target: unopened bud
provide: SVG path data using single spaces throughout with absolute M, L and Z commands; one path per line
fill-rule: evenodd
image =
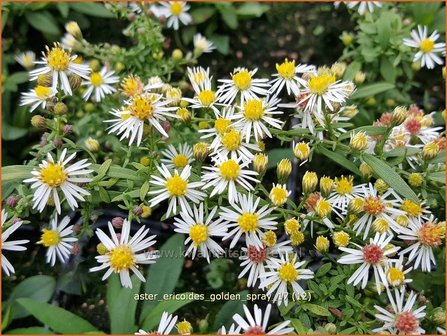
M 114 217 L 111 222 L 112 222 L 113 227 L 116 229 L 121 229 L 124 223 L 124 218 L 120 217 Z
M 354 79 L 354 81 L 356 85 L 358 85 L 362 84 L 365 80 L 366 76 L 364 72 L 359 71 L 355 74 Z
M 56 148 L 60 148 L 63 144 L 63 142 L 61 138 L 55 138 L 53 142 L 53 143 Z
M 195 144 L 193 147 L 193 155 L 196 160 L 200 161 L 204 161 L 207 157 L 209 154 L 209 144 L 204 142 L 202 142 Z
M 174 49 L 172 53 L 172 57 L 174 61 L 179 61 L 183 58 L 183 54 L 182 50 L 178 49 Z
M 310 154 L 310 148 L 308 144 L 309 143 L 301 142 L 295 145 L 293 150 L 294 154 L 299 160 L 303 161 L 307 160 Z
M 282 183 L 286 182 L 288 178 L 292 171 L 292 165 L 289 159 L 283 159 L 278 163 L 277 168 L 277 174 L 278 180 L 281 184 Z
M 410 185 L 410 186 L 415 187 L 419 187 L 421 186 L 423 182 L 423 178 L 422 174 L 418 173 L 411 173 L 408 177 L 408 181 Z
M 302 185 L 303 193 L 305 194 L 309 194 L 311 193 L 315 190 L 318 183 L 318 178 L 316 173 L 315 172 L 307 171 L 306 172 L 303 177 L 302 181 Z
M 351 135 L 350 145 L 351 149 L 355 150 L 356 151 L 362 151 L 366 149 L 368 144 L 366 132 L 360 132 L 354 133 L 354 131 Z
M 363 178 L 367 179 L 371 177 L 373 172 L 372 168 L 367 164 L 364 162 L 362 162 L 359 168 L 360 171 L 363 177 Z
M 330 244 L 329 240 L 326 237 L 322 236 L 318 236 L 316 240 L 316 244 L 315 246 L 318 252 L 322 253 L 326 253 L 329 250 Z
M 6 201 L 7 206 L 11 208 L 14 208 L 17 204 L 19 200 L 19 197 L 15 195 L 12 195 L 8 197 Z
M 393 125 L 397 126 L 403 123 L 407 117 L 408 115 L 408 109 L 402 106 L 398 106 L 393 110 L 392 117 L 392 121 Z
M 40 115 L 34 115 L 31 119 L 31 124 L 36 128 L 40 129 L 44 129 L 46 126 L 46 118 Z
M 37 85 L 41 86 L 50 87 L 52 86 L 52 76 L 48 74 L 42 74 L 37 77 Z
M 89 151 L 93 152 L 97 152 L 99 150 L 100 146 L 99 142 L 97 140 L 90 137 L 86 140 L 85 141 L 85 145 Z
M 320 191 L 323 197 L 325 197 L 329 196 L 333 189 L 334 183 L 334 182 L 331 178 L 324 176 L 321 178 L 320 179 Z
M 180 119 L 183 123 L 187 124 L 191 121 L 192 115 L 190 111 L 188 109 L 184 108 L 179 108 L 176 113 L 180 118 Z
M 107 253 L 108 251 L 106 247 L 103 243 L 99 243 L 96 248 L 96 249 L 98 253 L 98 254 L 103 255 Z
M 425 160 L 430 160 L 434 158 L 439 154 L 440 150 L 440 149 L 439 145 L 435 142 L 431 142 L 429 143 L 428 143 L 424 146 L 422 151 L 422 155 Z
M 69 21 L 65 26 L 66 31 L 77 39 L 82 39 L 82 33 L 80 28 L 76 21 Z
M 71 74 L 70 76 L 69 74 L 69 82 L 70 86 L 73 91 L 78 89 L 81 85 L 82 81 L 82 78 L 79 76 L 75 74 Z
M 387 183 L 382 179 L 377 179 L 377 180 L 374 185 L 375 189 L 381 194 L 385 193 L 388 189 L 389 187 Z
M 53 113 L 56 115 L 61 116 L 59 115 L 64 115 L 68 112 L 68 108 L 66 104 L 62 102 L 59 102 L 55 104 L 53 108 Z

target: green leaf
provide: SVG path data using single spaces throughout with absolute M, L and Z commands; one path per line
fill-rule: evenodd
M 385 82 L 380 82 L 376 83 L 367 85 L 364 85 L 355 92 L 354 93 L 350 98 L 353 99 L 358 99 L 373 96 L 378 94 L 392 89 L 395 87 L 394 84 L 389 83 Z
M 52 332 L 47 329 L 43 327 L 30 327 L 26 328 L 18 328 L 10 330 L 4 334 L 28 334 L 53 334 Z
M 231 300 L 225 303 L 217 314 L 215 320 L 213 328 L 214 330 L 218 330 L 221 326 L 225 326 L 227 330 L 233 322 L 232 317 L 237 313 L 241 314 L 243 311 L 243 301 L 247 301 L 246 300 L 248 292 L 246 290 L 239 293 L 242 300 Z
M 298 319 L 291 319 L 292 326 L 293 326 L 297 334 L 302 335 L 307 334 L 307 329 L 303 326 L 302 322 Z
M 92 16 L 107 18 L 112 18 L 114 17 L 113 13 L 112 13 L 101 4 L 100 3 L 86 2 L 72 2 L 69 4 L 71 8 L 81 13 L 86 14 Z
M 145 293 L 152 294 L 157 294 L 159 299 L 165 294 L 172 293 L 174 290 L 182 270 L 184 262 L 183 247 L 184 239 L 184 235 L 180 234 L 175 234 L 164 243 L 159 249 L 160 257 L 155 264 L 152 264 L 149 268 L 148 273 L 146 278 Z M 155 306 L 158 302 L 154 301 L 145 301 L 143 311 L 140 317 L 147 315 L 151 307 Z
M 59 307 L 49 304 L 26 298 L 21 298 L 16 301 L 32 315 L 41 322 L 46 325 L 54 331 L 59 333 L 72 334 L 77 334 L 89 332 L 97 332 L 97 329 L 87 321 L 68 311 Z
M 211 36 L 210 35 L 210 39 L 214 44 L 217 50 L 224 55 L 227 55 L 229 52 L 229 40 L 230 42 L 229 36 L 219 35 L 215 34 Z
M 346 158 L 346 154 L 342 154 L 339 152 L 335 151 L 331 151 L 322 146 L 318 146 L 317 148 L 317 152 L 327 157 L 341 166 L 349 170 L 355 174 L 361 176 L 361 172 L 358 168 L 353 162 Z
M 319 267 L 319 268 L 315 275 L 315 277 L 320 277 L 324 275 L 330 271 L 332 267 L 332 265 L 331 263 L 327 263 Z
M 22 71 L 21 72 L 17 72 L 7 77 L 5 82 L 8 83 L 17 84 L 21 84 L 26 82 L 29 80 L 29 76 L 28 72 Z
M 293 151 L 289 148 L 277 148 L 275 149 L 270 150 L 267 152 L 268 160 L 268 169 L 276 167 L 276 166 L 282 159 L 286 159 L 293 160 L 294 156 Z
M 309 303 L 305 303 L 301 305 L 302 308 L 316 315 L 321 316 L 331 316 L 331 314 L 329 310 L 328 309 L 318 305 Z
M 24 136 L 28 133 L 28 129 L 19 127 L 13 126 L 9 124 L 5 121 L 3 121 L 2 130 L 2 139 L 8 141 L 16 140 Z
M 193 19 L 193 23 L 195 24 L 199 24 L 204 22 L 208 20 L 215 12 L 215 8 L 211 7 L 201 7 L 191 11 L 190 13 Z
M 245 2 L 236 9 L 236 14 L 242 16 L 252 16 L 259 17 L 269 10 L 269 6 L 267 5 L 254 2 Z
M 28 316 L 29 314 L 23 307 L 16 303 L 16 300 L 20 298 L 27 298 L 32 299 L 38 302 L 46 303 L 50 300 L 55 290 L 56 286 L 56 282 L 54 278 L 50 276 L 42 275 L 36 275 L 28 278 L 19 283 L 12 291 L 9 297 L 8 302 L 12 307 L 13 310 L 12 319 L 22 318 Z
M 32 169 L 32 167 L 28 166 L 17 165 L 14 165 L 10 166 L 2 167 L 2 182 L 10 181 L 15 180 L 23 180 L 32 177 L 31 173 Z
M 385 81 L 391 83 L 395 83 L 397 74 L 396 69 L 396 68 L 392 63 L 388 57 L 384 56 L 381 57 L 380 68 L 380 72 Z
M 357 61 L 353 61 L 346 69 L 343 78 L 343 80 L 353 80 L 356 73 L 361 70 L 361 63 Z
M 227 25 L 230 28 L 234 30 L 237 29 L 238 25 L 238 21 L 236 13 L 234 8 L 233 7 L 225 6 L 220 9 L 220 12 L 223 20 Z
M 149 189 L 149 181 L 146 181 L 142 186 L 140 189 L 140 198 L 143 202 L 148 193 Z
M 398 147 L 400 148 L 395 148 L 387 152 L 384 152 L 384 156 L 387 157 L 397 157 L 410 156 L 420 152 L 421 151 L 419 148 L 409 147 Z
M 97 170 L 97 175 L 95 178 L 95 180 L 99 180 L 103 178 L 106 174 L 112 163 L 112 159 L 109 159 L 105 161 L 101 164 Z
M 192 299 L 188 299 L 186 300 L 166 300 L 159 303 L 154 308 L 150 310 L 150 313 L 146 317 L 143 322 L 141 328 L 144 330 L 151 330 L 155 328 L 159 323 L 163 312 L 167 312 L 171 314 L 187 304 L 196 300 Z M 187 297 L 193 293 L 186 292 L 188 293 L 182 293 L 178 295 L 184 294 Z
M 353 298 L 347 295 L 345 295 L 345 300 L 349 303 L 356 307 L 361 308 L 362 308 L 362 304 Z
M 437 172 L 428 173 L 427 178 L 433 181 L 438 182 L 444 185 L 445 185 L 446 181 L 446 172 L 444 171 L 441 171 Z
M 48 34 L 57 36 L 61 34 L 60 30 L 57 23 L 49 12 L 44 11 L 34 12 L 26 12 L 25 17 L 29 24 L 34 28 L 43 33 L 47 33 Z
M 379 126 L 363 126 L 353 129 L 349 132 L 343 133 L 343 134 L 339 136 L 339 140 L 341 140 L 349 138 L 352 132 L 364 132 L 368 135 L 382 135 L 386 133 L 387 127 Z
M 64 2 L 58 2 L 56 5 L 58 9 L 62 16 L 62 17 L 67 18 L 69 11 L 69 7 L 68 3 Z
M 134 298 L 140 291 L 141 282 L 136 275 L 131 276 L 132 288 L 123 288 L 118 275 L 114 274 L 109 277 L 107 288 L 107 302 L 111 328 L 111 333 L 116 334 L 130 334 L 134 333 L 136 329 L 135 322 L 135 314 L 138 301 Z
M 384 12 L 376 22 L 377 31 L 378 35 L 378 39 L 381 46 L 384 50 L 386 49 L 390 42 L 391 28 L 391 19 L 390 15 L 386 15 L 389 13 L 385 12 Z
M 107 190 L 103 187 L 99 186 L 98 188 L 99 194 L 101 201 L 105 202 L 106 203 L 110 203 L 110 196 Z
M 363 154 L 362 158 L 364 162 L 370 166 L 377 175 L 381 178 L 392 188 L 398 193 L 402 196 L 415 202 L 419 202 L 417 195 L 414 192 L 401 177 L 397 172 L 386 163 L 380 159 L 376 157 L 369 154 Z

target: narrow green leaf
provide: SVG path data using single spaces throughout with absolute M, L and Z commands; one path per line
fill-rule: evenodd
M 201 7 L 191 11 L 190 13 L 193 19 L 194 24 L 199 24 L 204 22 L 208 20 L 215 12 L 215 8 L 209 7 Z
M 11 166 L 2 167 L 2 182 L 10 181 L 15 180 L 23 180 L 32 177 L 31 173 L 32 169 L 33 168 L 29 166 L 13 165 Z
M 363 161 L 370 166 L 377 175 L 381 178 L 392 188 L 398 193 L 402 196 L 411 200 L 415 202 L 419 202 L 417 195 L 414 192 L 395 170 L 386 163 L 378 158 L 369 154 L 363 154 Z
M 103 4 L 90 2 L 71 2 L 70 5 L 71 8 L 81 13 L 86 14 L 92 16 L 107 18 L 111 18 L 115 16 L 107 9 L 105 8 Z
M 110 203 L 110 196 L 107 190 L 103 187 L 99 186 L 99 194 L 101 201 L 105 202 L 106 203 Z
M 394 84 L 389 83 L 385 82 L 379 82 L 373 84 L 365 85 L 358 89 L 350 98 L 351 99 L 358 99 L 373 96 L 378 94 L 392 89 L 395 87 Z
M 331 314 L 329 310 L 328 309 L 318 305 L 309 303 L 305 303 L 301 305 L 303 309 L 307 310 L 316 315 L 321 316 L 331 316 Z
M 26 12 L 25 17 L 28 22 L 31 26 L 37 30 L 48 34 L 57 36 L 61 33 L 57 23 L 49 12 L 45 11 L 37 11 L 33 12 Z
M 332 265 L 331 263 L 327 263 L 318 268 L 318 270 L 315 275 L 315 277 L 320 277 L 324 275 L 330 271 L 332 267 Z
M 334 152 L 327 149 L 324 147 L 320 146 L 317 148 L 317 152 L 327 157 L 341 166 L 349 170 L 355 174 L 360 176 L 362 174 L 361 173 L 357 166 L 344 155 L 339 152 Z
M 148 193 L 149 189 L 149 181 L 146 181 L 142 186 L 140 189 L 140 198 L 143 202 Z
M 384 156 L 387 157 L 396 157 L 411 156 L 422 151 L 418 148 L 410 147 L 398 147 L 400 148 L 395 148 L 389 151 L 384 153 Z
M 16 301 L 32 315 L 41 322 L 46 325 L 54 331 L 59 333 L 72 334 L 77 334 L 89 332 L 97 332 L 97 329 L 87 321 L 68 311 L 59 307 L 49 304 L 26 298 L 21 298 Z
M 33 335 L 38 334 L 52 334 L 54 333 L 45 328 L 41 327 L 29 327 L 27 328 L 18 328 L 7 331 L 5 334 L 13 334 L 17 335 L 17 334 L 21 335 L 22 334 L 24 335 L 29 334 Z
M 232 317 L 237 313 L 241 314 L 243 311 L 243 301 L 245 301 L 247 297 L 248 291 L 243 291 L 239 293 L 242 300 L 231 300 L 225 303 L 217 314 L 215 320 L 213 328 L 214 330 L 218 330 L 221 326 L 225 326 L 227 330 L 233 322 Z
M 339 136 L 339 140 L 343 140 L 349 138 L 352 132 L 364 132 L 368 135 L 382 135 L 386 133 L 387 127 L 379 126 L 363 126 L 356 128 L 349 131 Z
M 297 334 L 302 335 L 306 334 L 307 333 L 306 327 L 305 329 L 302 323 L 299 319 L 291 319 L 292 326 L 293 326 Z
M 445 185 L 446 181 L 446 172 L 444 171 L 440 171 L 438 172 L 433 172 L 428 174 L 427 177 L 429 179 L 433 181 L 441 183 Z

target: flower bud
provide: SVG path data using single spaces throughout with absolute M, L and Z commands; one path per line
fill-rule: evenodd
M 444 310 L 440 309 L 438 310 L 436 310 L 433 315 L 433 322 L 437 325 L 441 325 L 441 326 L 445 324 L 446 318 L 446 313 Z
M 133 208 L 133 213 L 137 216 L 141 216 L 143 212 L 143 210 L 141 206 L 137 206 Z
M 390 226 L 387 220 L 383 218 L 378 218 L 374 220 L 372 224 L 372 227 L 375 233 L 376 232 L 381 233 L 381 234 L 386 232 L 388 231 Z
M 421 68 L 421 64 L 418 62 L 413 62 L 411 65 L 412 70 L 414 70 L 416 72 L 420 70 Z
M 408 110 L 407 108 L 402 106 L 398 106 L 393 110 L 392 117 L 392 121 L 393 125 L 397 126 L 403 123 L 407 117 L 408 115 Z
M 144 205 L 142 207 L 142 212 L 141 216 L 142 218 L 146 218 L 150 217 L 150 216 L 152 213 L 152 208 L 148 206 Z
M 192 116 L 191 112 L 188 109 L 184 108 L 179 108 L 176 113 L 180 118 L 181 121 L 186 124 L 190 123 Z
M 178 49 L 174 49 L 172 53 L 172 59 L 175 61 L 179 61 L 183 58 L 183 54 L 182 50 Z
M 64 135 L 71 134 L 73 131 L 73 126 L 68 124 L 66 125 L 64 125 L 63 128 L 63 133 Z
M 262 153 L 263 152 L 264 152 L 266 147 L 265 146 L 265 142 L 263 141 L 257 141 L 256 144 Z
M 339 232 L 335 232 L 332 237 L 333 242 L 336 247 L 347 247 L 350 241 L 350 235 L 347 233 L 343 231 L 337 231 Z
M 350 119 L 351 119 L 357 115 L 359 111 L 356 105 L 348 105 L 350 106 L 346 106 L 340 111 L 341 115 L 341 116 L 346 117 Z
M 415 187 L 419 187 L 421 186 L 423 182 L 423 178 L 422 174 L 418 173 L 411 173 L 408 177 L 408 181 L 410 185 L 410 186 Z
M 314 209 L 315 213 L 321 218 L 325 218 L 329 216 L 330 215 L 332 211 L 332 207 L 328 200 L 324 199 L 325 198 L 320 198 L 316 203 Z
M 6 202 L 7 206 L 11 208 L 14 208 L 17 204 L 19 200 L 19 197 L 15 195 L 11 195 L 7 198 Z
M 322 236 L 318 236 L 316 239 L 316 244 L 315 246 L 318 252 L 322 253 L 326 253 L 329 249 L 330 243 L 328 239 L 326 237 Z
M 282 185 L 278 184 L 277 185 L 273 184 L 273 186 L 270 192 L 269 196 L 272 203 L 278 207 L 282 206 L 287 200 L 289 194 L 290 196 L 290 192 L 286 189 L 286 184 Z
M 193 146 L 193 155 L 196 160 L 200 161 L 204 161 L 207 157 L 209 154 L 209 144 L 204 142 L 199 142 Z
M 48 74 L 42 74 L 37 77 L 37 84 L 38 86 L 51 87 L 52 85 L 52 76 Z
M 303 193 L 305 194 L 309 194 L 311 193 L 315 190 L 318 183 L 318 178 L 316 173 L 315 172 L 307 171 L 306 172 L 303 177 L 302 181 L 302 185 Z
M 103 243 L 99 243 L 96 248 L 98 253 L 98 254 L 103 255 L 107 253 L 108 251 L 106 247 Z
M 346 68 L 346 63 L 342 62 L 335 62 L 331 67 L 331 72 L 338 78 L 342 78 L 345 72 Z
M 75 74 L 70 74 L 68 77 L 70 86 L 73 91 L 78 89 L 79 88 L 80 88 L 82 82 L 82 78 L 79 76 Z
M 354 35 L 350 33 L 346 32 L 343 32 L 340 38 L 345 46 L 350 46 L 352 44 L 354 37 Z
M 114 228 L 117 229 L 121 229 L 124 223 L 124 218 L 120 217 L 114 217 L 111 222 Z
M 385 193 L 388 189 L 389 187 L 383 179 L 377 179 L 377 180 L 374 185 L 375 189 L 381 194 Z
M 368 144 L 366 132 L 360 132 L 354 133 L 354 131 L 351 135 L 350 145 L 351 149 L 355 150 L 356 151 L 362 151 L 366 149 Z
M 40 129 L 44 129 L 46 126 L 46 122 L 47 122 L 46 118 L 40 115 L 34 115 L 31 119 L 31 124 L 36 128 Z
M 55 138 L 53 142 L 54 146 L 57 148 L 58 148 L 62 147 L 63 143 L 62 139 L 60 138 Z
M 124 63 L 120 62 L 117 62 L 114 67 L 115 72 L 118 73 L 122 72 L 126 67 Z
M 360 85 L 361 84 L 365 81 L 366 75 L 366 74 L 360 71 L 357 71 L 357 72 L 354 77 L 354 81 L 356 85 Z
M 146 156 L 142 157 L 141 157 L 139 162 L 144 166 L 147 166 L 145 167 L 149 166 L 150 162 L 150 159 Z
M 360 171 L 363 177 L 363 178 L 368 179 L 372 176 L 373 171 L 371 167 L 367 164 L 364 162 L 362 162 L 359 168 Z
M 90 137 L 86 140 L 85 141 L 85 145 L 89 151 L 93 152 L 97 152 L 99 150 L 100 146 L 99 142 L 97 140 Z
M 76 21 L 69 21 L 65 26 L 66 31 L 77 39 L 82 39 L 82 33 L 80 28 Z
M 289 159 L 283 159 L 278 163 L 277 168 L 277 176 L 279 183 L 286 182 L 288 178 L 292 171 L 292 165 Z
M 329 196 L 333 189 L 334 183 L 334 182 L 330 177 L 322 176 L 324 177 L 320 178 L 320 191 L 323 197 L 325 197 Z
M 193 329 L 191 323 L 185 320 L 182 321 L 177 323 L 176 327 L 178 331 L 179 334 L 183 334 L 183 335 L 187 334 L 191 334 L 191 333 Z
M 293 246 L 297 246 L 303 243 L 304 241 L 304 234 L 300 231 L 293 233 L 290 235 L 291 245 Z
M 53 108 L 53 113 L 56 115 L 61 116 L 59 115 L 64 115 L 68 112 L 68 108 L 66 104 L 62 102 L 59 102 L 55 104 Z
M 356 197 L 349 202 L 348 206 L 348 210 L 352 213 L 357 214 L 361 212 L 363 210 L 364 202 L 362 198 Z
M 266 247 L 271 247 L 275 245 L 277 241 L 277 237 L 275 232 L 270 230 L 270 231 L 265 232 L 262 238 L 262 242 L 264 243 Z
M 294 154 L 299 160 L 304 161 L 308 159 L 310 152 L 310 148 L 308 144 L 309 143 L 301 142 L 299 143 L 297 143 L 294 147 Z
M 430 160 L 434 158 L 439 154 L 440 150 L 440 149 L 439 145 L 435 142 L 431 142 L 429 143 L 428 143 L 424 146 L 422 151 L 422 155 L 425 160 Z
M 290 218 L 285 221 L 284 226 L 285 230 L 288 235 L 291 235 L 299 231 L 300 227 L 300 225 L 299 221 L 295 218 Z
M 337 330 L 337 326 L 333 323 L 327 323 L 324 327 L 325 329 L 328 333 L 333 335 L 336 334 Z

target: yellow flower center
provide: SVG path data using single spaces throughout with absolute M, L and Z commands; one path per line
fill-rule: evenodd
M 226 131 L 228 127 L 231 123 L 230 120 L 228 120 L 223 118 L 219 118 L 215 120 L 214 127 L 216 129 L 217 133 L 222 134 Z
M 173 177 L 167 178 L 166 184 L 165 185 L 167 189 L 170 196 L 182 196 L 186 194 L 187 186 L 188 182 L 184 180 L 178 175 L 174 175 Z
M 369 196 L 365 198 L 363 206 L 363 210 L 367 213 L 376 216 L 383 212 L 385 208 L 385 206 L 381 199 L 377 197 Z
M 281 280 L 287 282 L 292 282 L 297 280 L 299 274 L 298 273 L 293 264 L 289 262 L 287 262 L 281 266 L 280 267 L 278 271 L 278 275 Z
M 41 240 L 42 244 L 46 247 L 54 246 L 58 245 L 61 240 L 60 236 L 58 231 L 55 230 L 43 229 L 43 233 L 41 236 Z
M 60 186 L 61 185 L 67 180 L 68 176 L 62 165 L 51 163 L 48 164 L 48 165 L 40 170 L 40 180 L 49 187 L 51 188 L 55 188 Z
M 234 84 L 239 90 L 243 91 L 249 89 L 251 85 L 252 78 L 250 73 L 246 70 L 242 70 L 232 75 L 232 79 Z
M 189 236 L 194 243 L 196 247 L 207 240 L 208 238 L 208 230 L 206 225 L 202 224 L 196 224 L 190 227 Z
M 214 91 L 210 90 L 203 90 L 198 94 L 198 98 L 202 105 L 205 106 L 209 106 L 214 102 L 216 97 Z
M 247 120 L 254 121 L 260 120 L 264 114 L 264 109 L 262 101 L 257 99 L 252 99 L 247 101 L 244 105 L 244 116 Z
M 426 222 L 428 223 L 423 224 L 419 230 L 418 237 L 420 243 L 425 246 L 432 247 L 436 247 L 442 245 L 442 239 L 445 235 L 445 223 L 433 224 L 435 223 Z
M 353 177 L 345 178 L 347 177 L 342 176 L 340 179 L 336 178 L 335 179 L 336 188 L 335 189 L 337 193 L 343 195 L 352 193 L 353 185 Z
M 387 274 L 388 281 L 394 286 L 398 286 L 402 284 L 403 284 L 405 278 L 404 274 L 400 269 L 393 267 L 388 270 L 386 276 Z
M 315 206 L 315 212 L 320 218 L 324 218 L 330 215 L 330 214 L 332 210 L 331 204 L 325 199 L 321 199 L 319 200 L 318 200 Z
M 234 130 L 225 133 L 222 137 L 221 142 L 225 149 L 229 150 L 227 151 L 232 151 L 237 150 L 240 146 L 241 141 L 241 137 L 240 133 Z
M 262 240 L 264 244 L 268 247 L 271 247 L 275 245 L 277 240 L 277 236 L 276 236 L 275 232 L 271 231 L 266 231 Z
M 434 46 L 434 41 L 430 39 L 425 39 L 420 42 L 420 50 L 425 53 L 428 53 L 433 50 Z
M 290 235 L 297 232 L 300 228 L 300 224 L 296 218 L 290 218 L 285 221 L 284 225 L 286 233 Z
M 423 208 L 419 205 L 414 202 L 411 202 L 413 201 L 405 199 L 401 206 L 401 210 L 405 211 L 406 212 L 411 216 L 419 216 L 422 214 L 423 210 Z
M 343 231 L 339 231 L 339 232 L 334 233 L 333 238 L 334 244 L 338 247 L 345 247 L 349 244 L 350 240 L 350 238 L 349 234 Z
M 286 60 L 281 64 L 276 64 L 276 68 L 279 75 L 284 78 L 287 79 L 293 79 L 295 75 L 295 61 L 288 61 L 288 59 L 284 59 Z
M 136 264 L 134 254 L 130 247 L 126 245 L 120 245 L 109 251 L 110 258 L 109 260 L 112 269 L 116 272 L 120 272 L 122 270 L 127 270 Z
M 126 77 L 121 84 L 122 90 L 123 92 L 126 96 L 131 97 L 142 92 L 143 88 L 143 84 L 138 76 L 131 75 L 127 77 Z
M 53 47 L 47 54 L 47 61 L 48 65 L 52 70 L 57 71 L 63 71 L 67 70 L 70 62 L 70 55 L 60 47 Z
M 240 167 L 238 163 L 233 160 L 228 160 L 220 165 L 219 168 L 221 175 L 227 180 L 236 180 L 239 175 Z
M 312 77 L 308 82 L 308 86 L 311 93 L 319 95 L 323 95 L 327 90 L 329 86 L 335 82 L 336 78 L 335 76 L 331 74 L 323 73 L 323 74 L 316 76 Z
M 175 16 L 179 16 L 182 12 L 183 10 L 183 6 L 178 2 L 172 2 L 170 6 L 171 13 Z
M 279 206 L 285 203 L 287 199 L 287 190 L 281 187 L 276 186 L 274 187 L 273 187 L 270 193 L 270 197 L 273 203 L 277 206 Z
M 177 324 L 177 329 L 180 334 L 188 334 L 192 332 L 192 327 L 191 323 L 185 320 L 178 323 Z
M 257 214 L 247 213 L 243 213 L 237 220 L 238 223 L 243 233 L 250 232 L 255 232 L 255 231 L 258 227 L 258 219 L 259 215 Z
M 49 87 L 39 85 L 37 86 L 36 86 L 34 90 L 37 97 L 41 99 L 45 99 L 49 97 L 51 92 L 51 88 Z
M 183 154 L 179 154 L 172 159 L 173 163 L 174 164 L 176 168 L 184 168 L 188 163 L 188 158 Z
M 389 225 L 388 221 L 382 218 L 377 218 L 373 223 L 373 228 L 375 232 L 383 233 L 387 231 L 389 229 Z
M 91 84 L 95 87 L 98 87 L 102 85 L 103 83 L 103 79 L 100 73 L 98 72 L 93 72 L 90 76 L 90 80 Z
M 152 117 L 154 114 L 155 110 L 152 104 L 151 100 L 146 97 L 139 95 L 141 96 L 136 96 L 132 101 L 130 107 L 131 114 L 141 120 L 145 120 Z

